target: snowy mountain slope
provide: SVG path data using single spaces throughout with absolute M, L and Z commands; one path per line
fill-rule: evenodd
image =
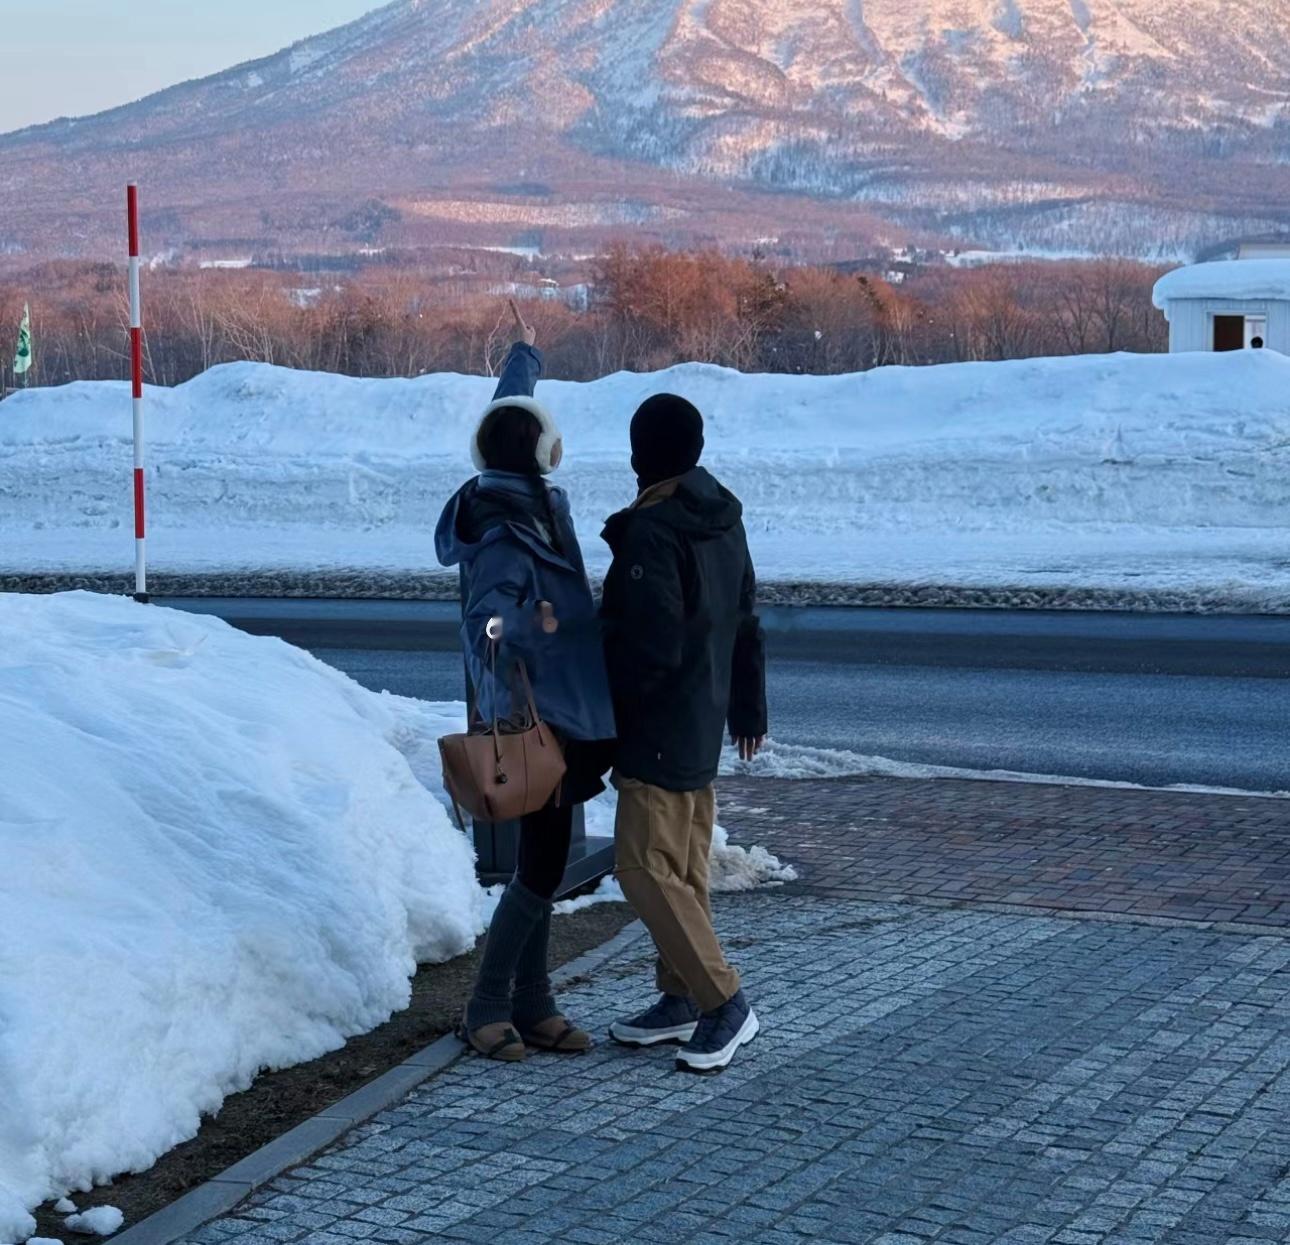
M 92 235 L 97 188 L 120 180 L 122 161 L 155 183 L 174 214 L 154 220 L 172 246 L 223 235 L 281 244 L 303 239 L 414 241 L 432 227 L 591 229 L 637 222 L 685 235 L 733 208 L 715 196 L 714 183 L 735 183 L 753 196 L 733 205 L 755 227 L 781 231 L 794 214 L 756 191 L 792 192 L 824 203 L 802 228 L 875 230 L 853 205 L 862 202 L 906 228 L 959 233 L 977 240 L 1104 243 L 1110 221 L 1122 249 L 1165 253 L 1214 235 L 1194 218 L 1210 211 L 1229 217 L 1228 229 L 1290 223 L 1290 29 L 1262 8 L 1210 0 L 686 0 L 399 0 L 357 21 L 260 61 L 90 119 L 59 123 L 0 138 L 0 189 L 17 191 L 16 235 L 39 233 L 37 205 L 73 216 Z

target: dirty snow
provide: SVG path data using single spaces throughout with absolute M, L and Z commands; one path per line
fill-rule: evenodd
M 587 385 L 543 381 L 539 391 L 563 424 L 569 457 L 558 481 L 570 490 L 592 572 L 604 570 L 609 554 L 598 538 L 602 519 L 633 496 L 626 432 L 631 411 L 648 394 L 673 389 L 695 400 L 708 416 L 708 463 L 745 501 L 750 538 L 763 580 L 819 583 L 1134 590 L 1187 589 L 1237 597 L 1248 606 L 1286 598 L 1290 583 L 1286 480 L 1290 477 L 1290 359 L 1269 352 L 1226 355 L 1104 356 L 884 370 L 843 377 L 752 376 L 698 364 L 650 375 L 620 374 Z M 435 570 L 430 535 L 444 500 L 471 472 L 467 447 L 476 416 L 492 392 L 488 379 L 445 375 L 371 382 L 240 363 L 216 369 L 175 390 L 149 389 L 151 553 L 155 569 L 177 571 Z M 102 382 L 17 394 L 0 405 L 0 571 L 129 570 L 132 556 L 128 387 Z

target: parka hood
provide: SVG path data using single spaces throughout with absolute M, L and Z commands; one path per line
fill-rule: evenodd
M 563 491 L 545 484 L 539 477 L 510 476 L 503 473 L 486 472 L 484 476 L 470 480 L 450 499 L 441 515 L 435 534 L 436 554 L 442 566 L 453 567 L 467 561 L 486 545 L 514 534 L 546 557 L 561 558 L 565 555 L 552 546 L 549 536 L 550 522 L 558 524 L 569 515 L 568 500 Z M 549 523 L 541 521 L 550 515 Z
M 478 480 L 470 480 L 447 503 L 438 522 L 435 535 L 435 550 L 440 564 L 446 567 L 458 566 L 482 543 L 473 530 L 473 525 L 462 521 L 469 514 L 478 491 Z
M 643 506 L 635 505 L 611 517 L 606 524 L 603 537 L 612 549 L 627 525 L 637 519 L 665 524 L 698 539 L 716 539 L 725 535 L 741 522 L 743 514 L 742 503 L 704 468 L 699 466 L 665 486 L 656 486 L 642 495 Z M 661 499 L 653 502 L 647 495 L 652 492 L 661 492 Z

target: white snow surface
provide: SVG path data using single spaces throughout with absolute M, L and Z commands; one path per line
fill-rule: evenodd
M 1259 259 L 1214 261 L 1178 268 L 1164 275 L 1155 286 L 1154 300 L 1156 308 L 1165 309 L 1170 301 L 1180 299 L 1216 299 L 1290 301 L 1290 259 Z
M 1150 787 L 1128 782 L 1002 770 L 978 770 L 904 761 L 846 751 L 780 743 L 770 738 L 760 755 L 751 763 L 741 761 L 732 747 L 725 748 L 721 766 L 722 775 L 797 780 L 826 779 L 849 777 L 890 777 L 916 779 L 951 779 L 1135 790 L 1147 790 L 1240 796 L 1275 799 L 1290 799 L 1290 791 L 1260 791 L 1190 784 L 1176 784 L 1164 787 Z
M 1234 594 L 1251 607 L 1289 593 L 1290 359 L 1268 351 L 1222 354 L 1100 356 L 888 369 L 840 377 L 762 376 L 693 364 L 650 375 L 620 374 L 589 384 L 541 381 L 539 395 L 562 423 L 568 456 L 556 480 L 569 490 L 592 572 L 608 565 L 600 523 L 635 494 L 628 449 L 628 420 L 642 398 L 669 389 L 693 399 L 707 416 L 708 466 L 743 498 L 753 551 L 764 581 L 1038 588 L 1183 589 Z M 221 366 L 174 390 L 148 390 L 150 542 L 153 567 L 170 571 L 363 570 L 392 573 L 436 569 L 431 534 L 445 500 L 471 473 L 468 442 L 494 383 L 484 378 L 437 374 L 413 380 L 360 380 L 247 364 Z M 127 570 L 133 563 L 129 387 L 111 382 L 19 392 L 0 405 L 0 571 Z M 1253 278 L 1262 265 L 1241 261 Z
M 124 1223 L 124 1214 L 117 1207 L 101 1206 L 72 1216 L 65 1221 L 66 1229 L 76 1234 L 90 1236 L 109 1236 L 120 1230 Z
M 74 593 L 47 597 L 0 595 L 0 860 L 0 1241 L 22 1240 L 36 1230 L 28 1211 L 43 1201 L 147 1166 L 198 1129 L 200 1118 L 262 1070 L 316 1058 L 407 1006 L 415 963 L 452 957 L 470 948 L 485 923 L 470 847 L 402 755 L 404 724 L 389 703 L 284 642 L 248 637 L 214 619 L 132 604 L 129 600 Z

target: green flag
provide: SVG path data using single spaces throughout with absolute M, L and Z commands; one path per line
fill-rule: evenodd
M 15 375 L 25 375 L 33 365 L 34 360 L 29 306 L 24 304 L 24 312 L 19 331 L 16 356 L 14 360 L 13 369 Z

